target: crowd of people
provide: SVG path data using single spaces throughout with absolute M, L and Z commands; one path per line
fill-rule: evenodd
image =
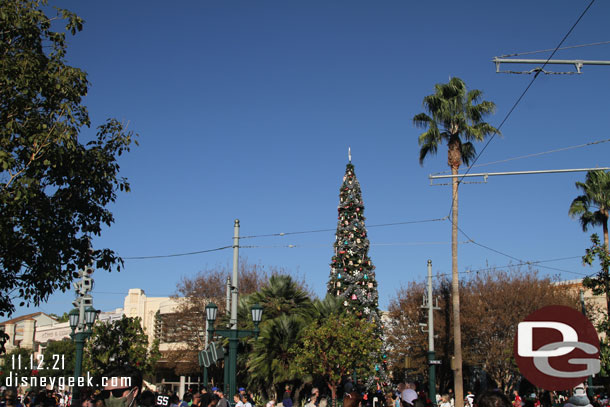
M 280 400 L 256 401 L 253 393 L 243 388 L 230 397 L 219 387 L 190 389 L 181 397 L 172 392 L 154 392 L 143 388 L 141 374 L 135 369 L 125 368 L 111 373 L 110 377 L 130 378 L 130 386 L 111 385 L 98 389 L 82 389 L 78 399 L 73 399 L 73 395 L 68 391 L 58 391 L 47 389 L 39 391 L 29 391 L 21 394 L 14 389 L 1 389 L 0 407 L 296 407 L 297 404 L 304 407 L 327 407 L 330 403 L 330 395 L 322 393 L 318 387 L 311 388 L 311 392 L 299 400 L 294 400 L 291 386 L 287 385 Z M 451 390 L 437 395 L 433 404 L 424 390 L 412 382 L 399 383 L 394 390 L 384 394 L 381 390 L 373 393 L 362 392 L 349 378 L 340 390 L 340 403 L 345 407 L 431 407 L 435 405 L 439 407 L 454 407 L 455 403 Z M 610 399 L 600 394 L 589 401 L 583 386 L 574 390 L 570 397 L 554 392 L 533 393 L 527 397 L 521 397 L 516 390 L 512 395 L 512 400 L 498 390 L 487 391 L 477 396 L 468 390 L 464 400 L 464 407 L 550 407 L 560 405 L 566 407 L 610 407 Z

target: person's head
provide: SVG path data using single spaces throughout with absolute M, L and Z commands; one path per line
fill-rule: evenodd
M 313 397 L 315 395 L 316 397 L 319 396 L 319 389 L 317 387 L 313 387 L 311 393 Z
M 114 370 L 104 375 L 102 382 L 103 389 L 101 393 L 102 398 L 106 407 L 133 407 L 136 403 L 136 399 L 139 395 L 142 384 L 142 375 L 140 371 L 129 366 L 125 366 Z
M 444 402 L 448 402 L 450 401 L 450 397 L 449 394 L 446 393 L 441 396 L 441 400 Z
M 240 398 L 243 403 L 247 403 L 248 402 L 248 398 L 246 394 L 245 393 L 240 395 Z
M 202 398 L 200 393 L 195 393 L 193 396 L 192 403 L 193 405 L 200 406 L 201 402 L 201 398 Z
M 236 393 L 233 398 L 235 403 L 238 403 L 240 400 L 240 394 L 238 393 Z
M 186 393 L 183 398 L 184 401 L 188 403 L 192 401 L 193 398 L 191 393 Z
M 511 407 L 512 404 L 507 397 L 503 393 L 498 390 L 488 390 L 481 394 L 477 399 L 476 403 L 477 407 Z
M 246 393 L 246 389 L 242 387 L 241 386 L 238 390 L 240 395 L 245 395 Z
M 206 394 L 208 391 L 206 387 L 204 386 L 203 386 L 200 391 L 202 395 L 203 394 Z
M 224 398 L 224 393 L 222 389 L 218 389 L 216 393 L 220 399 Z

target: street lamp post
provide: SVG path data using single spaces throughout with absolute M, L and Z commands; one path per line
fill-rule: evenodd
M 217 331 L 214 327 L 218 307 L 213 303 L 209 303 L 206 307 L 206 316 L 209 323 L 208 327 L 208 331 L 210 338 L 215 334 L 228 338 L 229 342 L 229 358 L 228 365 L 225 364 L 225 372 L 228 372 L 228 394 L 232 395 L 236 393 L 236 372 L 237 350 L 239 339 L 253 335 L 257 339 L 260 331 L 258 326 L 262 319 L 263 308 L 257 304 L 251 307 L 251 315 L 255 330 L 221 329 Z M 227 390 L 227 383 L 225 383 L 225 395 Z
M 92 327 L 96 320 L 99 311 L 95 310 L 92 306 L 85 307 L 81 305 L 80 309 L 76 308 L 69 312 L 69 323 L 72 331 L 70 335 L 76 346 L 76 357 L 74 374 L 75 384 L 73 394 L 73 399 L 77 401 L 80 397 L 79 378 L 82 373 L 82 365 L 84 345 L 87 338 L 91 337 L 92 331 Z

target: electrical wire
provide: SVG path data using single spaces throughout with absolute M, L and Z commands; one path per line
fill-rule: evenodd
M 565 260 L 579 258 L 583 256 L 571 256 L 569 257 L 565 257 L 552 259 L 533 261 L 526 261 L 518 263 L 514 263 L 501 266 L 495 266 L 472 270 L 468 270 L 458 273 L 462 275 L 481 272 L 507 268 L 513 267 L 526 266 L 533 266 L 535 265 L 541 267 L 540 263 L 544 263 Z M 436 277 L 440 277 L 451 276 L 451 273 L 444 273 L 440 274 L 437 274 Z M 575 273 L 581 275 L 586 276 L 585 274 Z
M 579 148 L 590 146 L 603 143 L 610 142 L 610 139 L 604 139 L 583 144 L 565 147 L 546 151 L 542 152 L 534 153 L 522 156 L 514 157 L 496 161 L 485 163 L 473 165 L 472 167 L 480 167 L 512 161 L 522 159 L 534 157 L 554 153 Z M 439 175 L 448 173 L 450 171 L 444 171 L 437 173 L 432 174 L 434 175 Z
M 521 263 L 528 263 L 523 260 L 498 250 L 485 245 L 478 242 L 473 239 L 467 234 L 458 226 L 456 226 L 459 232 L 461 233 L 473 244 L 511 259 L 517 261 Z M 579 275 L 586 276 L 586 274 L 574 272 L 573 271 L 546 266 L 539 265 L 539 267 L 552 270 L 568 273 Z M 449 222 L 453 224 L 450 218 Z
M 501 122 L 497 129 L 487 141 L 483 148 L 474 159 L 472 163 L 467 169 L 466 171 L 458 181 L 458 186 L 460 182 L 462 182 L 466 174 L 468 174 L 492 141 L 498 133 L 524 97 L 540 74 L 540 71 L 538 71 L 518 98 L 504 118 Z M 541 69 L 545 67 L 578 24 L 595 2 L 595 0 L 591 0 L 591 1 L 562 39 L 542 66 Z M 453 207 L 452 203 L 449 213 L 449 217 L 451 215 Z M 456 200 L 456 197 L 452 198 Z
M 289 245 L 257 245 L 239 246 L 240 249 L 263 248 L 332 248 L 334 244 L 307 245 L 287 244 Z M 431 245 L 440 245 L 449 244 L 452 242 L 423 242 L 408 242 L 386 243 L 372 243 L 368 246 L 408 246 Z M 469 241 L 463 241 L 458 244 L 465 244 L 472 243 Z
M 240 239 L 246 239 L 262 237 L 272 237 L 292 235 L 299 234 L 305 234 L 325 232 L 336 232 L 336 228 L 331 229 L 321 229 L 305 231 L 287 232 L 283 232 L 267 234 L 256 235 L 252 235 L 240 237 Z M 412 224 L 433 222 L 442 221 L 446 220 L 446 216 L 442 218 L 438 218 L 419 220 L 399 222 L 372 225 L 368 225 L 367 228 L 368 229 L 376 227 L 385 227 L 390 226 Z
M 607 44 L 610 44 L 610 41 L 602 41 L 604 42 L 599 42 L 593 43 L 583 44 L 558 48 L 558 50 L 562 50 L 578 48 L 592 46 Z M 547 49 L 535 51 L 531 51 L 519 53 L 508 54 L 499 56 L 498 58 L 505 58 L 523 55 L 527 55 L 532 54 L 544 52 L 553 51 L 552 47 L 551 49 Z
M 145 256 L 129 257 L 124 257 L 123 260 L 137 260 L 148 259 L 165 258 L 176 257 L 187 256 L 205 253 L 223 250 L 234 247 L 232 246 L 226 246 L 217 248 L 192 252 L 174 254 L 164 255 Z

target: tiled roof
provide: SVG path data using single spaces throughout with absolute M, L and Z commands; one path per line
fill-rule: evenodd
M 45 313 L 41 312 L 35 312 L 37 313 L 33 313 L 25 315 L 0 323 L 1 326 L 8 324 L 13 324 L 26 320 L 32 319 L 37 316 Z

